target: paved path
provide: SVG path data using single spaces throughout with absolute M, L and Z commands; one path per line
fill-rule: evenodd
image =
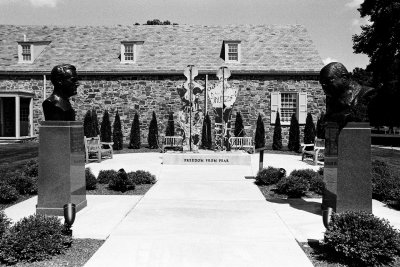
M 114 266 L 174 266 L 244 266 L 248 267 L 265 266 L 313 266 L 298 245 L 287 227 L 251 180 L 246 180 L 243 176 L 250 176 L 252 171 L 250 167 L 238 166 L 174 166 L 164 165 L 161 169 L 158 182 L 140 201 L 137 205 L 113 231 L 104 244 L 87 263 L 85 267 Z

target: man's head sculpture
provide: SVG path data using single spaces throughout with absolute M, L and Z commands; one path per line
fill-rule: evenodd
M 42 105 L 43 107 L 45 119 L 46 121 L 50 120 L 63 121 L 75 121 L 75 113 L 69 101 L 69 97 L 77 94 L 77 89 L 79 85 L 76 69 L 73 65 L 67 64 L 62 64 L 54 67 L 51 72 L 51 81 L 54 87 L 54 90 L 51 96 L 44 101 Z
M 332 62 L 322 68 L 320 72 L 320 82 L 326 96 L 326 120 L 329 121 L 338 123 L 339 128 L 343 128 L 348 121 L 357 121 L 361 120 L 360 117 L 365 117 L 366 114 L 359 114 L 362 109 L 366 110 L 367 98 L 371 96 L 372 88 L 364 88 L 355 82 L 351 81 L 349 73 L 342 63 Z

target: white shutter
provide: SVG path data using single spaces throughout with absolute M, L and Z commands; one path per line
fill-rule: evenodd
M 299 124 L 304 124 L 306 123 L 307 109 L 307 93 L 305 92 L 300 92 L 298 95 L 298 118 Z
M 276 117 L 278 110 L 279 112 L 280 104 L 280 93 L 278 92 L 272 92 L 271 95 L 271 124 L 275 124 Z

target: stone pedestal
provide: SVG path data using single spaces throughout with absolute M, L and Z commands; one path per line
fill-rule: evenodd
M 324 180 L 326 184 L 326 189 L 323 196 L 323 209 L 331 206 L 335 212 L 343 212 L 349 210 L 362 210 L 368 212 L 372 212 L 372 195 L 371 172 L 371 158 L 370 154 L 371 138 L 369 123 L 361 123 L 349 122 L 341 131 L 338 136 L 338 126 L 334 123 L 328 123 L 326 130 L 326 142 L 324 174 Z
M 40 125 L 39 146 L 39 169 L 38 192 L 38 203 L 35 211 L 40 214 L 63 216 L 63 206 L 68 203 L 75 203 L 77 212 L 87 205 L 86 196 L 85 171 L 84 158 L 83 127 L 81 122 L 69 121 L 45 121 Z

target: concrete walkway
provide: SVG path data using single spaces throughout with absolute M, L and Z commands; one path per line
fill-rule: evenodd
M 252 180 L 247 180 L 243 178 L 253 174 L 252 167 L 236 166 L 178 166 L 164 165 L 160 171 L 158 182 L 140 201 L 136 206 L 112 232 L 104 244 L 87 263 L 85 267 L 114 266 L 226 266 L 313 266 L 296 242 L 291 232 L 271 206 L 266 203 L 265 199 Z

